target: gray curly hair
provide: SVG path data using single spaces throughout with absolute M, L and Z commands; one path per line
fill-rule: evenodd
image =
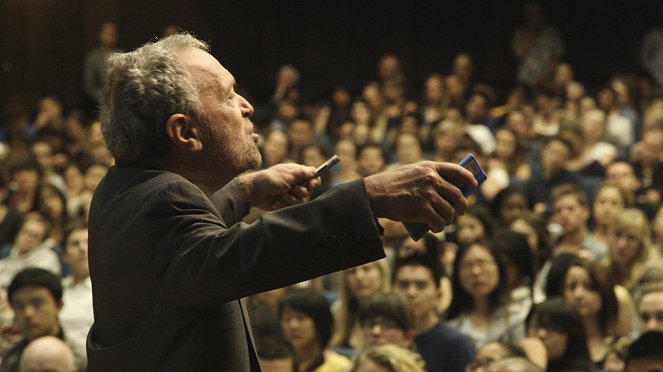
M 166 133 L 165 124 L 171 114 L 178 113 L 189 115 L 195 120 L 200 120 L 204 115 L 197 87 L 191 75 L 177 57 L 177 52 L 187 48 L 197 48 L 209 52 L 209 45 L 187 33 L 179 33 L 154 42 L 148 43 L 131 52 L 114 54 L 109 60 L 108 82 L 102 94 L 100 109 L 103 136 L 111 153 L 118 162 L 135 162 L 149 158 L 161 159 L 168 154 L 170 146 Z

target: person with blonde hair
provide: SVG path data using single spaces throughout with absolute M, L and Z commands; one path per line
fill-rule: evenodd
M 342 274 L 339 297 L 332 307 L 334 312 L 335 320 L 335 327 L 329 344 L 343 352 L 344 350 L 349 354 L 354 354 L 354 351 L 363 349 L 364 344 L 362 328 L 358 316 L 359 310 L 365 307 L 373 296 L 390 291 L 390 270 L 386 258 L 345 270 Z
M 611 276 L 617 284 L 621 284 L 628 289 L 633 297 L 637 298 L 642 286 L 647 283 L 663 279 L 663 264 L 659 256 L 652 247 L 650 239 L 651 233 L 650 224 L 645 214 L 641 210 L 633 208 L 627 208 L 617 215 L 613 222 L 610 235 L 609 254 L 605 262 Z
M 356 358 L 351 372 L 423 372 L 424 370 L 421 366 L 421 361 L 417 359 L 416 354 L 406 349 L 393 345 L 382 345 L 367 349 Z

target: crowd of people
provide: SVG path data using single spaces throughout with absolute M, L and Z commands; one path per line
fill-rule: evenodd
M 337 167 L 322 175 L 322 184 L 312 192 L 312 199 L 338 184 L 425 159 L 455 163 L 472 152 L 489 177 L 468 199 L 471 207 L 441 233 L 430 233 L 415 242 L 401 223 L 379 219 L 387 258 L 289 287 L 255 295 L 248 299 L 256 350 L 264 371 L 569 371 L 622 371 L 648 358 L 663 359 L 663 201 L 663 89 L 652 80 L 629 74 L 616 74 L 594 93 L 575 78 L 572 65 L 563 61 L 564 45 L 556 29 L 546 23 L 539 6 L 530 4 L 526 24 L 514 34 L 512 50 L 519 63 L 518 80 L 502 100 L 489 85 L 476 81 L 472 56 L 459 52 L 450 71 L 432 74 L 422 82 L 411 82 L 396 55 L 386 54 L 378 60 L 377 79 L 365 83 L 359 93 L 338 85 L 325 102 L 303 102 L 299 70 L 289 65 L 279 68 L 271 101 L 257 104 L 255 128 L 261 133 L 262 168 L 289 161 L 317 167 L 334 153 L 341 159 Z M 17 370 L 42 350 L 50 350 L 68 370 L 85 370 L 85 339 L 93 319 L 92 292 L 87 261 L 87 217 L 94 190 L 114 162 L 104 142 L 99 121 L 89 120 L 80 108 L 66 108 L 55 96 L 42 97 L 35 108 L 6 107 L 0 134 L 0 350 L 2 357 L 0 371 Z M 97 100 L 104 59 L 116 42 L 117 30 L 106 23 L 99 32 L 102 45 L 89 56 L 89 94 Z M 263 211 L 255 209 L 244 221 L 253 222 Z

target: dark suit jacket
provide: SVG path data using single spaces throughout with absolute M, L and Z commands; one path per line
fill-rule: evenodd
M 238 222 L 249 211 L 239 184 L 233 180 L 210 199 L 194 184 L 174 173 L 140 167 L 112 167 L 95 192 L 90 213 L 90 239 L 89 258 L 93 292 L 95 322 L 88 336 L 88 371 L 259 371 L 245 309 L 239 298 L 295 283 L 324 274 L 378 259 L 384 256 L 376 225 L 369 206 L 362 179 L 342 185 L 311 202 L 266 214 L 251 225 Z

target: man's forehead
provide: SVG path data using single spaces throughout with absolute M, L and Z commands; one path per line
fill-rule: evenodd
M 234 86 L 235 80 L 231 73 L 214 57 L 210 54 L 198 48 L 186 48 L 178 52 L 179 58 L 185 67 L 195 76 L 202 77 L 206 81 L 218 81 L 222 86 L 222 88 L 230 90 Z

